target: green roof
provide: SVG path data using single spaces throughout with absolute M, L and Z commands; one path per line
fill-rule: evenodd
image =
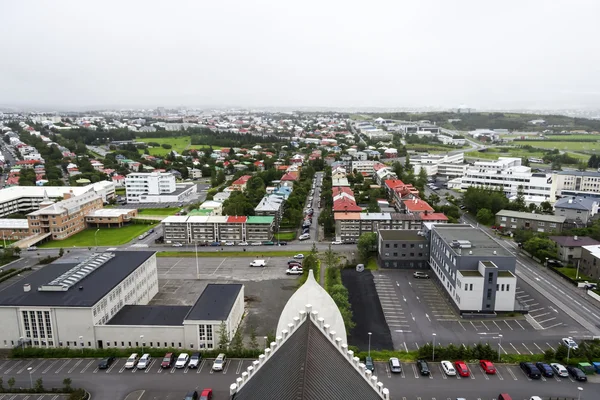
M 478 270 L 461 270 L 459 271 L 463 276 L 468 277 L 480 277 L 482 276 Z
M 255 224 L 272 224 L 274 220 L 274 216 L 248 216 L 247 219 L 246 223 Z
M 209 209 L 197 209 L 190 211 L 188 215 L 193 216 L 210 216 L 210 214 L 215 210 Z
M 512 277 L 514 276 L 510 271 L 502 270 L 500 271 L 498 271 L 498 277 Z

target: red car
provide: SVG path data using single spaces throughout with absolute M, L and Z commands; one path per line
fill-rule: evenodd
M 171 368 L 174 362 L 174 360 L 173 353 L 166 353 L 161 363 L 161 368 Z
M 199 400 L 212 400 L 212 397 L 213 393 L 212 389 L 203 389 L 201 393 L 200 398 Z
M 480 360 L 480 365 L 486 374 L 495 374 L 496 372 L 496 370 L 492 362 L 488 360 Z
M 463 361 L 459 360 L 454 363 L 456 369 L 458 373 L 461 377 L 468 377 L 470 376 L 470 372 L 467 366 Z

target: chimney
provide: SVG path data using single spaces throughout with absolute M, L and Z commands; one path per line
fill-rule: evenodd
M 495 255 L 498 253 L 494 250 L 493 253 Z
M 574 238 L 574 241 L 577 241 L 578 240 L 578 236 L 574 236 L 573 240 Z
M 30 292 L 31 288 L 31 285 L 27 283 L 28 284 L 24 284 L 23 287 L 23 291 L 26 292 Z

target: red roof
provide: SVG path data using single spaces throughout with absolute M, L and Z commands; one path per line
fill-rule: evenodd
M 393 189 L 400 186 L 406 186 L 401 180 L 397 179 L 388 179 L 390 180 L 385 180 L 385 186 L 389 189 Z
M 37 163 L 41 163 L 41 161 L 39 160 L 20 160 L 15 163 L 18 165 L 33 165 Z
M 373 166 L 374 171 L 380 171 L 378 170 L 382 169 L 386 167 L 386 165 L 381 163 L 375 163 Z
M 358 212 L 362 211 L 362 208 L 357 205 L 354 201 L 346 197 L 342 197 L 334 201 L 333 207 L 333 211 L 336 212 L 341 212 L 345 211 L 352 212 Z
M 428 203 L 420 199 L 412 199 L 410 200 L 404 200 L 403 202 L 406 209 L 410 212 L 433 212 L 434 210 Z
M 124 176 L 120 175 L 116 175 L 112 177 L 112 180 L 115 181 L 124 180 L 125 178 Z
M 354 197 L 354 194 L 351 188 L 347 187 L 333 187 L 332 189 L 332 193 L 334 197 L 342 193 L 345 193 Z
M 294 181 L 298 180 L 298 176 L 299 177 L 297 172 L 287 172 L 281 179 L 281 181 Z
M 426 220 L 428 221 L 432 220 L 439 221 L 446 221 L 449 219 L 442 213 L 422 213 L 420 216 L 422 220 Z
M 232 184 L 237 185 L 242 185 L 246 184 L 248 180 L 253 176 L 250 175 L 244 175 L 242 176 L 232 183 Z
M 245 216 L 229 216 L 227 220 L 227 223 L 245 223 L 247 219 L 247 217 Z

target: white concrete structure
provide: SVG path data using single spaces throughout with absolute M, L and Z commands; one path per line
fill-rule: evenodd
M 451 136 L 441 134 L 437 136 L 437 139 L 441 142 L 446 145 L 450 145 L 461 146 L 465 145 L 466 141 L 464 138 L 455 138 Z
M 600 198 L 600 172 L 588 171 L 561 171 L 553 174 L 553 180 L 556 186 L 556 196 L 573 195 L 598 194 Z
M 127 203 L 156 203 L 177 202 L 185 200 L 190 196 L 197 191 L 197 186 L 193 184 L 187 184 L 177 185 L 175 176 L 170 173 L 153 172 L 149 173 L 134 173 L 128 174 L 125 181 Z
M 467 164 L 464 164 L 464 153 L 460 152 L 455 154 L 438 155 L 428 154 L 416 156 L 411 158 L 411 161 L 415 175 L 419 174 L 421 169 L 425 169 L 428 176 L 433 176 L 437 175 L 450 178 L 463 176 L 467 168 Z
M 351 167 L 351 171 L 354 172 L 355 170 L 359 173 L 366 173 L 370 175 L 374 174 L 373 173 L 373 165 L 374 165 L 376 161 L 370 160 L 363 161 L 355 160 L 356 161 L 352 161 Z

